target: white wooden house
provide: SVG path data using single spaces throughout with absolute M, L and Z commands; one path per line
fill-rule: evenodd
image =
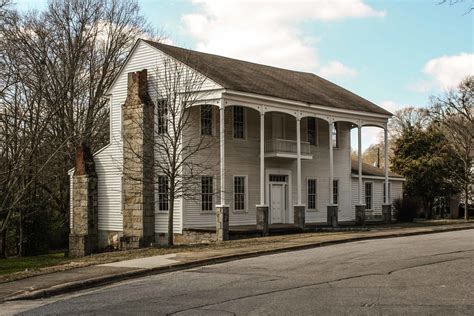
M 354 221 L 356 205 L 365 205 L 373 213 L 381 213 L 382 204 L 389 204 L 402 194 L 402 178 L 385 170 L 375 169 L 357 162 L 351 162 L 350 130 L 354 128 L 358 129 L 359 141 L 359 158 L 361 153 L 361 130 L 365 125 L 383 128 L 387 141 L 387 123 L 391 113 L 363 98 L 312 73 L 298 72 L 198 52 L 140 39 L 131 52 L 124 66 L 108 92 L 110 103 L 110 143 L 94 155 L 98 186 L 98 228 L 101 247 L 122 235 L 124 225 L 123 202 L 123 106 L 127 96 L 127 77 L 129 73 L 148 69 L 148 86 L 156 85 L 157 71 L 161 70 L 164 58 L 171 58 L 205 77 L 203 88 L 206 97 L 196 105 L 194 118 L 208 127 L 212 137 L 219 139 L 218 151 L 214 155 L 219 169 L 203 181 L 203 195 L 212 191 L 222 192 L 212 198 L 211 204 L 193 200 L 180 199 L 176 201 L 174 213 L 174 232 L 182 235 L 187 229 L 216 226 L 215 208 L 219 205 L 229 206 L 230 226 L 256 224 L 256 205 L 268 206 L 270 223 L 294 223 L 293 206 L 304 206 L 306 223 L 325 223 L 327 219 L 327 207 L 337 205 L 339 221 Z M 159 194 L 155 192 L 154 229 L 157 236 L 167 233 L 168 212 L 160 207 Z M 200 106 L 213 106 L 210 117 L 202 118 Z M 74 198 L 73 169 L 71 174 L 71 202 Z

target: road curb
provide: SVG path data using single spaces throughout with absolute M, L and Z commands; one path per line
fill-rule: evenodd
M 437 229 L 425 231 L 405 232 L 399 232 L 383 235 L 354 237 L 345 239 L 323 241 L 299 245 L 290 246 L 273 249 L 260 250 L 228 255 L 226 255 L 187 262 L 171 264 L 171 265 L 154 268 L 131 271 L 116 274 L 97 277 L 79 281 L 70 282 L 21 294 L 13 295 L 3 298 L 2 302 L 22 300 L 29 300 L 55 296 L 68 293 L 75 291 L 88 289 L 130 279 L 193 268 L 203 266 L 217 264 L 241 259 L 252 258 L 267 255 L 322 247 L 339 244 L 369 240 L 412 236 L 474 229 L 474 226 L 470 227 L 462 226 L 464 227 L 454 227 L 443 229 Z

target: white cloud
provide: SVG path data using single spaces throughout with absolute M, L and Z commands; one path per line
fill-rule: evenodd
M 448 56 L 443 56 L 429 60 L 423 68 L 423 73 L 429 77 L 430 79 L 417 82 L 411 86 L 414 91 L 425 92 L 435 89 L 439 89 L 443 90 L 452 88 L 457 86 L 462 79 L 468 75 L 474 75 L 474 54 L 462 53 L 458 55 Z
M 390 112 L 393 113 L 405 107 L 407 107 L 407 105 L 401 105 L 393 101 L 389 100 L 384 100 L 379 103 L 380 106 Z
M 299 27 L 302 23 L 315 20 L 332 21 L 347 18 L 383 17 L 385 12 L 376 10 L 363 3 L 363 0 L 324 0 L 302 1 L 286 1 L 264 0 L 256 1 L 192 0 L 197 8 L 195 12 L 183 16 L 182 20 L 186 31 L 197 41 L 196 48 L 198 50 L 275 66 L 304 71 L 318 72 L 318 70 L 325 71 L 331 75 L 340 75 L 355 74 L 354 70 L 344 66 L 341 62 L 333 61 L 329 65 L 321 67 L 314 44 L 319 39 L 306 36 L 301 32 Z
M 320 68 L 318 72 L 319 75 L 326 78 L 343 77 L 353 77 L 358 73 L 355 69 L 348 67 L 342 64 L 341 62 L 337 61 L 331 61 L 330 63 Z

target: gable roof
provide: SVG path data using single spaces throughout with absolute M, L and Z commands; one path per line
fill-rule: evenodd
M 385 176 L 385 172 L 383 168 L 379 168 L 363 162 L 362 165 L 362 175 L 365 176 L 376 176 L 383 177 Z M 358 161 L 356 160 L 351 160 L 351 169 L 353 174 L 358 174 L 359 167 L 358 165 Z M 396 173 L 389 171 L 389 177 L 392 178 L 400 178 L 400 180 L 404 180 L 404 177 Z
M 234 59 L 216 55 L 204 53 L 168 45 L 147 40 L 143 40 L 148 44 L 177 60 L 196 70 L 227 89 L 244 92 L 257 94 L 341 109 L 373 113 L 391 116 L 391 113 L 371 102 L 329 81 L 311 73 L 295 71 Z

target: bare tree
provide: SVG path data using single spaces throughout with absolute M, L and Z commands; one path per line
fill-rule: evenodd
M 20 156 L 28 155 L 30 160 L 29 174 L 31 179 L 37 179 L 25 187 L 25 196 L 44 194 L 51 208 L 59 210 L 62 215 L 63 227 L 68 227 L 69 182 L 66 172 L 73 164 L 74 152 L 77 144 L 85 143 L 95 151 L 108 143 L 108 122 L 109 110 L 105 95 L 138 37 L 156 37 L 140 13 L 138 4 L 133 0 L 50 0 L 46 9 L 42 12 L 18 13 L 9 1 L 0 0 L 0 109 L 4 116 L 1 128 L 8 137 L 4 136 L 2 142 L 2 167 L 8 165 L 11 179 L 19 178 L 24 171 L 15 164 L 27 165 L 23 159 L 15 160 Z M 17 146 L 12 135 L 16 135 L 19 150 L 14 156 L 11 146 Z M 0 173 L 0 183 L 9 183 L 4 173 Z M 2 206 L 2 211 L 14 208 L 14 204 Z M 13 203 L 11 198 L 2 200 L 2 203 Z M 2 192 L 13 186 L 3 185 Z M 39 168 L 47 161 L 47 167 Z M 8 219 L 1 224 L 8 225 Z
M 441 5 L 447 4 L 451 6 L 467 2 L 469 2 L 472 4 L 468 5 L 467 4 L 467 9 L 465 13 L 466 14 L 468 14 L 474 11 L 474 1 L 470 0 L 440 0 L 438 3 Z
M 429 116 L 429 112 L 427 108 L 406 107 L 395 112 L 393 117 L 394 118 L 390 119 L 388 127 L 391 140 L 392 139 L 397 139 L 406 131 L 418 128 L 424 129 L 427 128 L 431 121 L 431 117 Z
M 433 108 L 432 113 L 440 129 L 450 144 L 453 148 L 455 153 L 463 164 L 463 172 L 456 174 L 456 180 L 462 186 L 463 190 L 465 210 L 465 219 L 469 220 L 468 210 L 469 202 L 472 198 L 472 193 L 470 187 L 474 181 L 473 167 L 474 143 L 474 76 L 467 76 L 459 85 L 457 89 L 448 91 L 443 97 L 432 97 Z
M 154 160 L 148 170 L 154 170 L 154 183 L 157 193 L 157 207 L 168 212 L 168 245 L 173 245 L 175 201 L 181 198 L 194 201 L 201 200 L 201 176 L 214 174 L 218 163 L 215 155 L 217 140 L 215 136 L 209 135 L 202 135 L 199 119 L 199 111 L 204 111 L 212 116 L 212 106 L 204 103 L 208 93 L 201 91 L 205 80 L 204 76 L 172 58 L 164 58 L 163 65 L 156 69 L 156 76 L 151 93 L 156 109 L 156 123 L 151 142 L 154 147 Z M 140 159 L 147 159 L 134 151 L 135 156 Z M 214 195 L 216 191 L 214 187 L 210 194 Z

